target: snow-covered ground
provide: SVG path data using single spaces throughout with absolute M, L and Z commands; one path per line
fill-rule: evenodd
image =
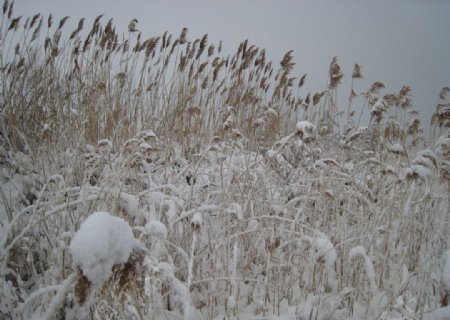
M 97 146 L 85 146 L 81 163 L 63 166 L 76 150 L 69 150 L 59 156 L 61 163 L 38 163 L 25 153 L 4 153 L 6 165 L 2 167 L 1 236 L 1 315 L 6 318 L 108 318 L 142 319 L 146 318 L 225 319 L 420 319 L 449 319 L 448 307 L 440 307 L 450 292 L 450 257 L 448 243 L 449 186 L 443 170 L 448 163 L 449 139 L 443 136 L 433 149 L 422 151 L 409 148 L 407 156 L 399 154 L 404 148 L 378 145 L 375 149 L 365 141 L 372 133 L 367 129 L 351 132 L 345 138 L 333 140 L 318 133 L 313 125 L 301 122 L 293 133 L 277 142 L 267 152 L 259 153 L 240 148 L 239 141 L 215 141 L 187 160 L 178 152 L 168 154 L 167 150 L 179 150 L 177 145 L 150 151 L 142 150 L 142 143 L 164 146 L 164 137 L 139 135 L 133 145 L 128 142 L 114 149 L 110 141 L 100 141 Z M 83 166 L 83 176 L 77 178 L 73 173 L 76 166 Z M 365 132 L 356 139 L 354 132 Z M 307 136 L 299 131 L 309 129 Z

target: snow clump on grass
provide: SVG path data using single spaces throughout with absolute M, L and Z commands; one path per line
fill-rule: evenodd
M 168 231 L 167 230 L 166 226 L 162 223 L 156 220 L 150 220 L 145 226 L 145 231 L 149 234 L 157 237 L 164 240 L 167 236 Z
M 127 222 L 120 218 L 112 216 L 108 213 L 104 212 L 96 212 L 89 216 L 82 224 L 80 228 L 75 235 L 70 246 L 70 250 L 73 260 L 73 266 L 79 266 L 84 274 L 95 287 L 100 286 L 112 275 L 112 267 L 117 264 L 125 263 L 128 259 L 133 249 L 139 247 L 139 243 L 134 237 L 131 229 Z

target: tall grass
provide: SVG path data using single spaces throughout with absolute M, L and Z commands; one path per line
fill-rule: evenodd
M 397 93 L 386 93 L 383 83 L 377 81 L 363 93 L 354 92 L 352 83 L 362 77 L 360 65 L 354 67 L 347 111 L 343 120 L 336 112 L 337 94 L 344 75 L 335 57 L 330 63 L 328 87 L 316 93 L 301 93 L 307 75 L 293 76 L 294 59 L 290 50 L 278 65 L 266 60 L 265 51 L 244 40 L 232 56 L 223 56 L 220 44 L 209 43 L 207 34 L 191 41 L 187 29 L 142 40 L 137 20 L 131 21 L 127 32 L 121 36 L 112 22 L 99 15 L 88 29 L 83 18 L 75 30 L 65 30 L 66 17 L 58 21 L 51 16 L 14 17 L 13 2 L 4 1 L 0 30 L 1 132 L 1 188 L 0 314 L 7 318 L 136 318 L 140 319 L 182 316 L 187 319 L 247 316 L 267 317 L 284 314 L 300 319 L 326 319 L 411 317 L 419 319 L 423 314 L 446 303 L 448 293 L 441 283 L 441 256 L 448 247 L 450 152 L 448 88 L 442 90 L 432 123 L 435 140 L 427 143 L 422 135 L 420 118 L 412 106 L 410 87 L 405 86 Z M 82 269 L 72 265 L 68 245 L 82 222 L 94 211 L 107 211 L 126 220 L 146 249 L 134 252 L 126 264 L 114 266 L 113 275 L 101 288 L 93 288 Z M 361 127 L 361 113 L 370 112 L 370 122 Z M 159 233 L 158 222 L 168 230 Z

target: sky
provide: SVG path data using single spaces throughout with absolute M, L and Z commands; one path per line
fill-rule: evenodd
M 371 1 L 355 0 L 310 0 L 306 1 L 290 0 L 96 0 L 15 0 L 15 15 L 29 16 L 38 13 L 46 15 L 52 13 L 55 20 L 68 15 L 74 27 L 81 17 L 85 17 L 89 26 L 98 14 L 105 14 L 103 22 L 113 17 L 118 33 L 126 33 L 129 21 L 135 18 L 139 21 L 137 27 L 143 34 L 143 38 L 162 35 L 166 31 L 178 36 L 183 27 L 188 27 L 188 39 L 196 39 L 207 33 L 210 42 L 217 44 L 222 40 L 225 53 L 234 54 L 240 42 L 246 40 L 260 48 L 265 48 L 268 58 L 278 63 L 286 51 L 293 50 L 295 64 L 294 75 L 308 74 L 304 90 L 316 92 L 327 88 L 328 70 L 332 57 L 337 56 L 345 76 L 339 95 L 340 110 L 345 110 L 354 63 L 362 65 L 363 80 L 357 82 L 355 88 L 360 91 L 367 89 L 373 82 L 380 81 L 386 85 L 385 93 L 398 92 L 404 84 L 412 87 L 413 105 L 419 112 L 426 133 L 442 87 L 450 85 L 450 0 L 375 0 Z

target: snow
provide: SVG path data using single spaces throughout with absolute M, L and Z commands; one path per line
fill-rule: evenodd
M 120 208 L 126 212 L 129 215 L 135 219 L 136 223 L 141 224 L 143 223 L 143 216 L 140 210 L 139 209 L 139 197 L 134 195 L 128 194 L 124 192 L 121 192 L 119 196 L 119 202 Z
M 315 242 L 316 244 L 318 253 L 316 254 L 320 257 L 324 259 L 326 267 L 329 269 L 334 268 L 335 266 L 336 261 L 337 257 L 337 252 L 330 240 L 326 235 L 320 232 L 316 232 Z
M 103 140 L 99 140 L 97 144 L 97 148 L 102 149 L 108 150 L 112 150 L 113 146 L 112 142 L 110 140 L 106 139 L 101 139 Z
M 296 129 L 299 131 L 304 131 L 311 132 L 317 127 L 308 121 L 298 121 L 296 125 Z
M 149 139 L 153 139 L 157 138 L 157 137 L 154 131 L 152 130 L 145 130 L 147 131 L 143 131 L 141 134 L 145 140 L 146 138 Z
M 237 203 L 232 203 L 226 210 L 227 213 L 234 215 L 239 219 L 237 220 L 243 220 L 243 211 L 241 206 Z
M 68 290 L 69 292 L 70 287 L 75 280 L 77 275 L 73 274 L 67 278 L 61 285 L 59 285 L 57 292 L 44 315 L 36 315 L 36 319 L 52 319 L 54 314 L 61 305 L 62 305 L 66 294 Z
M 335 159 L 329 158 L 318 159 L 314 164 L 314 166 L 316 169 L 320 169 L 328 168 L 332 163 L 332 165 L 339 166 Z
M 298 123 L 297 121 L 296 128 L 297 132 L 302 134 L 301 140 L 306 141 L 312 138 L 314 135 L 316 128 L 316 126 L 308 121 L 299 121 Z
M 383 111 L 386 107 L 385 101 L 382 99 L 377 99 L 377 101 L 373 104 L 371 113 Z
M 388 150 L 394 153 L 404 153 L 404 149 L 403 146 L 398 143 L 394 143 L 394 144 L 388 146 Z
M 112 267 L 117 264 L 121 264 L 126 262 L 131 254 L 132 250 L 139 247 L 139 243 L 134 237 L 131 229 L 127 222 L 120 218 L 112 216 L 108 213 L 104 212 L 95 212 L 86 219 L 76 233 L 69 247 L 73 261 L 72 263 L 74 267 L 79 266 L 83 273 L 96 288 L 100 286 L 112 275 Z
M 164 240 L 167 236 L 167 229 L 165 225 L 159 221 L 155 220 L 151 220 L 145 224 L 145 230 L 147 234 L 160 238 Z
M 192 217 L 191 221 L 191 225 L 198 227 L 202 226 L 203 222 L 203 217 L 201 213 L 199 212 L 195 212 Z
M 450 320 L 450 306 L 446 306 L 446 307 L 439 308 L 429 313 L 424 313 L 423 320 Z
M 312 244 L 316 251 L 316 255 L 315 260 L 321 260 L 323 261 L 328 272 L 328 284 L 334 292 L 337 290 L 336 264 L 337 256 L 337 252 L 335 248 L 329 238 L 322 232 L 316 231 L 313 237 L 305 236 L 301 239 L 308 241 Z
M 405 176 L 412 176 L 416 175 L 421 178 L 425 178 L 431 175 L 431 170 L 426 167 L 420 164 L 415 164 L 405 170 Z
M 365 271 L 368 278 L 370 282 L 370 289 L 374 292 L 377 288 L 375 278 L 375 273 L 372 261 L 368 255 L 367 256 L 366 250 L 363 246 L 358 246 L 351 249 L 349 255 L 350 260 L 351 260 L 359 256 L 363 258 L 364 262 Z
M 141 142 L 139 145 L 140 149 L 143 151 L 150 151 L 154 150 L 154 147 L 148 143 L 146 142 Z
M 253 232 L 257 230 L 259 226 L 259 223 L 257 219 L 253 219 L 249 221 L 248 222 L 246 230 L 248 232 Z
M 365 134 L 369 132 L 369 129 L 366 127 L 359 127 L 359 128 L 352 132 L 352 131 L 347 134 L 344 141 L 343 140 L 344 145 L 350 146 L 351 144 L 357 140 L 360 136 Z
M 442 279 L 441 281 L 444 288 L 446 290 L 450 292 L 450 250 L 447 250 L 443 255 L 442 260 L 443 260 Z

